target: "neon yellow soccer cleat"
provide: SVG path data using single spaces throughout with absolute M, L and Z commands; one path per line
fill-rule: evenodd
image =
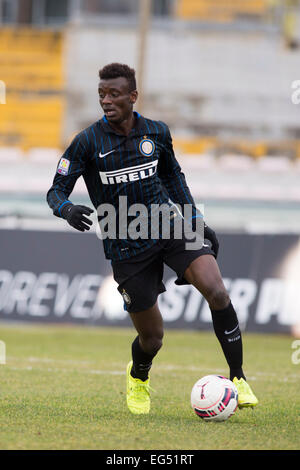
M 236 376 L 233 380 L 233 381 L 238 391 L 238 407 L 240 408 L 249 407 L 253 407 L 257 405 L 258 404 L 258 400 L 252 391 L 249 385 L 243 378 L 237 379 L 237 377 Z
M 127 366 L 127 405 L 130 411 L 134 414 L 148 414 L 150 410 L 150 377 L 145 382 L 137 378 L 133 378 L 130 373 L 132 368 L 132 361 L 130 361 Z

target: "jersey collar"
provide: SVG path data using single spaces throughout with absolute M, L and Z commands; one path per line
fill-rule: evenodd
M 145 118 L 136 111 L 133 112 L 136 117 L 136 122 L 135 126 L 131 131 L 129 135 L 129 136 L 140 135 L 141 133 L 145 133 L 147 130 L 145 122 Z M 119 133 L 112 129 L 107 120 L 106 116 L 103 116 L 103 117 L 100 121 L 102 127 L 105 132 L 117 135 L 125 135 Z

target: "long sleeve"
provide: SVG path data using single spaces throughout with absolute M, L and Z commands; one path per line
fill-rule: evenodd
M 203 218 L 201 212 L 197 209 L 193 198 L 187 185 L 184 173 L 183 173 L 174 153 L 171 135 L 168 127 L 164 125 L 166 130 L 165 134 L 164 149 L 159 161 L 158 168 L 158 175 L 163 185 L 166 189 L 172 202 L 180 205 L 182 210 L 186 204 L 191 206 L 192 219 L 199 217 Z
M 80 138 L 80 133 L 74 139 L 63 155 L 58 164 L 55 176 L 54 177 L 53 183 L 47 194 L 47 201 L 54 214 L 58 217 L 62 217 L 62 210 L 65 205 L 71 203 L 68 198 L 72 192 L 77 180 L 83 173 L 85 169 L 86 155 L 86 149 Z

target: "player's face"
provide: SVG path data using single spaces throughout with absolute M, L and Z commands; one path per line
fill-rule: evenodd
M 108 121 L 115 124 L 119 124 L 130 117 L 132 113 L 133 106 L 137 99 L 137 91 L 129 91 L 129 86 L 125 77 L 118 77 L 118 78 L 102 80 L 100 81 L 98 89 L 100 106 L 101 106 Z

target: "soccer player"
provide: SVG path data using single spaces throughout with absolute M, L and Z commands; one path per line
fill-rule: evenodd
M 47 195 L 47 200 L 55 215 L 64 219 L 74 228 L 83 232 L 90 229 L 92 222 L 89 217 L 94 210 L 85 206 L 73 205 L 69 198 L 77 179 L 83 175 L 92 204 L 97 211 L 100 227 L 105 218 L 100 209 L 104 203 L 112 205 L 118 217 L 117 229 L 123 229 L 120 217 L 129 224 L 132 219 L 120 206 L 121 196 L 126 197 L 128 207 L 138 203 L 149 209 L 154 205 L 175 204 L 182 208 L 188 205 L 191 209 L 190 224 L 195 232 L 202 216 L 196 207 L 184 176 L 174 154 L 170 132 L 165 122 L 149 120 L 133 110 L 138 97 L 134 70 L 125 64 L 113 63 L 102 68 L 99 73 L 100 82 L 98 86 L 99 100 L 104 116 L 76 136 L 59 161 L 53 183 Z M 118 233 L 110 233 L 103 241 L 106 258 L 110 259 L 115 280 L 137 333 L 131 349 L 132 358 L 127 367 L 127 404 L 130 411 L 136 414 L 147 414 L 150 409 L 150 383 L 149 372 L 154 358 L 162 346 L 163 333 L 163 322 L 157 301 L 158 295 L 166 290 L 162 281 L 164 263 L 174 270 L 178 277 L 176 281 L 178 285 L 191 284 L 202 294 L 209 304 L 215 333 L 220 343 L 229 367 L 229 376 L 238 388 L 238 402 L 240 407 L 255 406 L 258 401 L 247 382 L 242 368 L 243 358 L 242 338 L 237 316 L 225 287 L 216 261 L 219 245 L 215 232 L 204 223 L 204 238 L 210 242 L 211 246 L 206 243 L 187 249 L 187 235 L 183 233 L 181 239 L 175 236 L 174 222 L 177 214 L 169 216 L 170 237 L 163 237 L 159 226 L 158 235 L 138 238 Z M 151 232 L 151 222 L 149 218 L 142 226 Z

